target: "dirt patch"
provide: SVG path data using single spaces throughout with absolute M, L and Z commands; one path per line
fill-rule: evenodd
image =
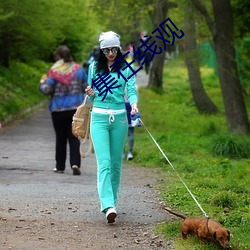
M 164 242 L 160 237 L 153 235 L 153 225 L 148 224 L 120 222 L 112 225 L 108 225 L 103 222 L 73 222 L 61 220 L 59 221 L 43 219 L 44 220 L 27 220 L 9 217 L 0 219 L 0 226 L 2 229 L 0 240 L 1 240 L 1 249 L 51 249 L 55 250 L 68 249 L 145 249 L 171 249 L 171 242 Z

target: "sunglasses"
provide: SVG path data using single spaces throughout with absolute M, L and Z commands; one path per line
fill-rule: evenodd
M 105 48 L 101 51 L 103 51 L 104 55 L 109 55 L 109 54 L 111 50 L 112 54 L 117 54 L 118 50 L 118 47 L 114 47 L 110 49 L 106 48 Z

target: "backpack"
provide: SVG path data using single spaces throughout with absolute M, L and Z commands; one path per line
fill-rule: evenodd
M 90 135 L 90 118 L 92 107 L 92 103 L 86 103 L 88 96 L 86 95 L 84 99 L 84 101 L 77 109 L 72 119 L 72 131 L 73 135 L 79 139 L 81 143 L 80 144 L 80 149 L 79 147 L 81 157 L 84 158 L 88 155 L 91 150 L 93 154 L 93 146 L 92 141 Z M 83 152 L 83 146 L 88 139 L 89 141 L 89 147 L 86 153 Z

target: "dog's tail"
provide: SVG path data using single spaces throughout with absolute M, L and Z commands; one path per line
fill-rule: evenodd
M 185 220 L 187 217 L 184 215 L 180 214 L 176 212 L 174 212 L 170 209 L 164 206 L 162 206 L 162 208 L 172 214 Z

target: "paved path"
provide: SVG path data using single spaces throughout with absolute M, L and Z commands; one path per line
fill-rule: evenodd
M 147 75 L 146 74 L 144 70 L 145 69 L 143 69 L 139 71 L 136 76 L 136 83 L 140 89 L 140 87 L 146 87 L 148 83 L 148 80 L 149 76 Z
M 61 222 L 65 221 L 74 222 L 87 222 L 96 223 L 95 228 L 90 230 L 105 230 L 105 218 L 100 212 L 99 201 L 96 186 L 96 162 L 94 154 L 82 160 L 82 176 L 73 176 L 68 162 L 66 170 L 64 174 L 57 174 L 52 171 L 55 165 L 54 156 L 54 133 L 49 112 L 47 107 L 41 109 L 31 116 L 8 128 L 0 129 L 0 219 L 7 220 L 20 217 L 24 220 L 35 220 L 42 221 L 47 219 Z M 125 229 L 130 227 L 134 223 L 141 225 L 147 224 L 152 226 L 156 223 L 166 220 L 166 214 L 159 207 L 159 201 L 157 193 L 152 187 L 156 184 L 159 178 L 156 171 L 143 168 L 134 167 L 124 164 L 123 171 L 123 176 L 119 201 L 117 205 L 118 213 L 117 223 L 123 225 Z M 25 247 L 30 242 L 23 235 L 17 243 L 0 236 L 0 249 L 30 249 Z M 147 78 L 144 73 L 142 76 L 137 76 L 138 84 L 142 84 Z M 27 244 L 22 248 L 17 245 L 24 241 Z M 49 246 L 39 248 L 40 244 L 36 242 L 37 249 L 45 249 Z M 132 245 L 136 243 L 131 241 L 131 247 L 125 249 L 137 249 L 132 247 Z M 10 238 L 10 230 L 5 232 Z M 75 249 L 70 247 L 57 249 Z M 16 247 L 7 248 L 11 244 Z M 0 222 L 0 232 L 3 225 Z M 152 245 L 151 247 L 141 249 L 153 249 Z M 92 242 L 93 248 L 87 249 L 96 249 Z M 7 224 L 3 227 L 7 228 Z

